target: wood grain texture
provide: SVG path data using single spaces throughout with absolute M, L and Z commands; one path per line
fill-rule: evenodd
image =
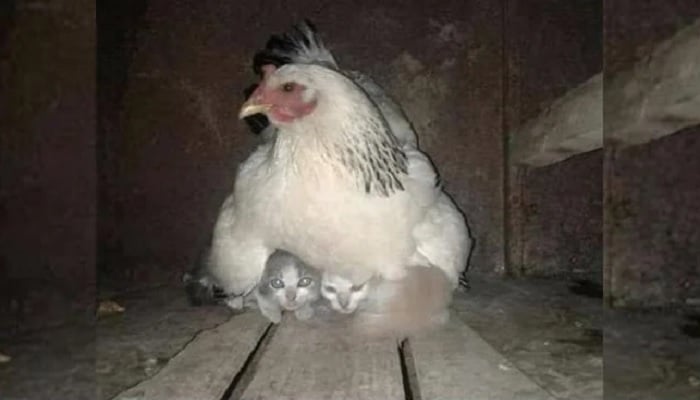
M 513 366 L 475 332 L 460 320 L 453 316 L 444 329 L 427 336 L 411 339 L 410 346 L 417 376 L 421 400 L 452 400 L 456 399 L 475 400 L 554 400 L 551 396 Z
M 146 380 L 116 396 L 114 400 L 220 400 L 231 383 L 235 375 L 239 371 L 269 325 L 268 321 L 256 313 L 251 312 L 235 316 L 225 323 L 213 329 L 201 332 L 178 355 L 171 359 L 165 367 L 150 379 Z
M 521 164 L 533 166 L 544 166 L 560 161 L 577 154 L 597 149 L 603 146 L 603 74 L 597 74 L 581 85 L 573 89 L 555 101 L 538 117 L 529 121 L 511 135 L 511 143 L 512 161 L 516 164 Z
M 700 123 L 700 19 L 694 23 L 682 29 L 669 39 L 657 45 L 651 55 L 636 64 L 632 70 L 619 74 L 605 82 L 605 140 L 626 146 L 644 143 L 676 132 L 684 128 Z
M 404 399 L 404 395 L 400 365 L 396 342 L 392 340 L 371 340 L 351 334 L 343 322 L 337 322 L 332 325 L 315 326 L 298 321 L 285 315 L 284 319 L 266 349 L 256 368 L 256 374 L 241 397 L 242 400 L 382 400 Z
M 657 45 L 651 55 L 640 61 L 631 69 L 609 77 L 598 74 L 582 85 L 570 91 L 556 101 L 536 118 L 529 121 L 510 135 L 511 139 L 510 147 L 513 163 L 534 166 L 544 166 L 558 162 L 577 154 L 601 148 L 604 141 L 624 146 L 641 144 L 679 131 L 685 128 L 700 123 L 700 50 L 700 20 L 680 30 L 671 38 Z

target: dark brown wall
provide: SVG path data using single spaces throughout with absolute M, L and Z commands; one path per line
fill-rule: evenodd
M 603 17 L 601 0 L 577 0 L 569 1 L 547 0 L 507 0 L 507 28 L 509 73 L 514 80 L 508 88 L 512 96 L 507 103 L 508 112 L 512 114 L 514 127 L 536 116 L 555 99 L 602 71 L 603 62 L 602 35 Z
M 57 1 L 49 4 L 18 2 L 11 16 L 5 15 L 13 23 L 5 28 L 7 36 L 2 50 L 0 98 L 0 207 L 2 222 L 0 234 L 0 332 L 19 315 L 19 302 L 24 301 L 25 325 L 53 323 L 63 319 L 76 304 L 88 304 L 94 301 L 96 194 L 95 159 L 95 32 L 94 3 L 86 1 Z
M 119 164 L 115 181 L 124 213 L 111 235 L 121 241 L 120 252 L 125 264 L 138 266 L 136 275 L 145 280 L 175 278 L 190 264 L 209 233 L 222 200 L 232 187 L 236 166 L 250 152 L 256 139 L 235 117 L 245 87 L 254 81 L 249 59 L 271 33 L 282 31 L 304 16 L 314 21 L 343 66 L 370 73 L 400 100 L 419 132 L 421 145 L 433 157 L 449 189 L 468 216 L 477 239 L 474 268 L 487 272 L 502 264 L 502 226 L 501 43 L 501 4 L 487 0 L 434 2 L 422 1 L 357 2 L 353 1 L 324 2 L 298 1 L 225 2 L 221 1 L 152 1 L 145 17 L 145 28 L 138 36 L 123 105 L 121 141 L 115 157 Z
M 700 298 L 700 232 L 697 228 L 700 224 L 700 157 L 700 127 L 695 127 L 649 143 L 615 152 L 610 174 L 608 218 L 612 231 L 606 249 L 612 269 L 611 291 L 613 303 L 618 306 L 656 306 L 682 302 L 689 298 Z
M 602 257 L 603 253 L 602 236 L 603 197 L 602 176 L 603 163 L 602 150 L 577 155 L 560 163 L 530 170 L 523 181 L 525 223 L 524 228 L 523 268 L 526 273 L 547 276 L 557 276 L 573 277 L 590 280 L 602 284 Z
M 700 183 L 698 158 L 700 129 L 696 127 L 646 144 L 622 150 L 608 150 L 612 155 L 606 163 L 606 272 L 609 277 L 607 288 L 612 304 L 618 306 L 660 306 L 700 297 L 700 237 L 697 229 L 700 210 L 698 203 Z M 652 1 L 618 0 L 606 2 L 605 43 L 605 62 L 606 80 L 612 77 L 618 72 L 631 67 L 650 53 L 656 45 L 700 17 L 700 8 L 695 0 Z
M 598 152 L 578 156 L 547 167 L 525 169 L 509 164 L 508 189 L 508 252 L 512 274 L 557 275 L 575 275 L 600 282 L 602 274 L 601 262 L 602 196 L 602 158 Z M 507 4 L 507 42 L 508 84 L 506 96 L 506 131 L 516 135 L 520 125 L 535 117 L 557 98 L 602 71 L 602 2 L 594 0 L 566 2 L 547 0 L 543 1 L 509 0 Z
M 616 0 L 614 1 L 605 1 L 605 65 L 606 79 L 612 77 L 616 73 L 629 68 L 636 62 L 650 54 L 656 44 L 670 37 L 680 29 L 685 26 L 700 18 L 700 8 L 696 0 L 670 0 L 666 1 L 650 0 Z

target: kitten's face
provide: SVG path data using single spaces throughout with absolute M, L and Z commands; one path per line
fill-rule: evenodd
M 308 303 L 316 300 L 319 296 L 319 290 L 320 278 L 318 272 L 314 269 L 307 266 L 297 259 L 287 254 L 279 256 L 276 252 L 268 262 L 265 272 L 259 284 L 259 289 L 260 293 L 269 298 L 273 299 L 284 309 L 290 311 L 296 310 Z
M 354 312 L 367 296 L 369 291 L 369 284 L 365 283 L 361 285 L 354 285 L 351 281 L 340 276 L 324 272 L 322 277 L 321 294 L 325 298 L 330 302 L 333 309 L 341 313 L 348 314 Z

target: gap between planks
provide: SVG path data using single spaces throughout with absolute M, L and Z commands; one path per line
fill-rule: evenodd
M 256 372 L 257 366 L 267 347 L 271 339 L 274 335 L 279 325 L 270 323 L 266 330 L 261 336 L 255 347 L 248 357 L 239 371 L 234 377 L 230 385 L 223 395 L 220 400 L 239 400 L 252 380 Z
M 244 390 L 236 389 L 241 395 L 228 400 L 389 400 L 406 399 L 396 339 L 369 338 L 351 333 L 351 319 L 342 317 L 302 322 L 295 319 L 293 315 L 285 315 L 281 324 L 268 344 L 264 346 L 264 353 L 260 358 L 251 380 Z
M 422 400 L 414 361 L 409 339 L 405 339 L 397 345 L 397 350 L 400 362 L 403 384 L 405 396 L 405 400 Z
M 262 358 L 269 343 L 280 325 L 271 324 L 261 337 L 255 348 L 248 357 L 240 371 L 237 373 L 229 387 L 220 400 L 239 400 L 254 377 L 259 360 Z M 397 343 L 397 353 L 400 364 L 405 400 L 422 400 L 414 361 L 410 345 L 410 340 L 407 338 Z
M 265 318 L 254 313 L 242 313 L 234 316 L 226 322 L 211 329 L 201 331 L 155 375 L 120 393 L 113 399 L 121 400 L 220 400 L 228 391 L 235 392 L 236 386 L 245 383 L 245 371 L 254 369 L 255 356 L 264 349 L 265 341 L 275 331 Z

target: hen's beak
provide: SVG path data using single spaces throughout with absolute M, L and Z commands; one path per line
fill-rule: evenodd
M 271 105 L 267 104 L 258 104 L 251 98 L 250 100 L 244 103 L 239 112 L 239 120 L 249 116 L 260 113 L 265 113 L 270 110 Z

